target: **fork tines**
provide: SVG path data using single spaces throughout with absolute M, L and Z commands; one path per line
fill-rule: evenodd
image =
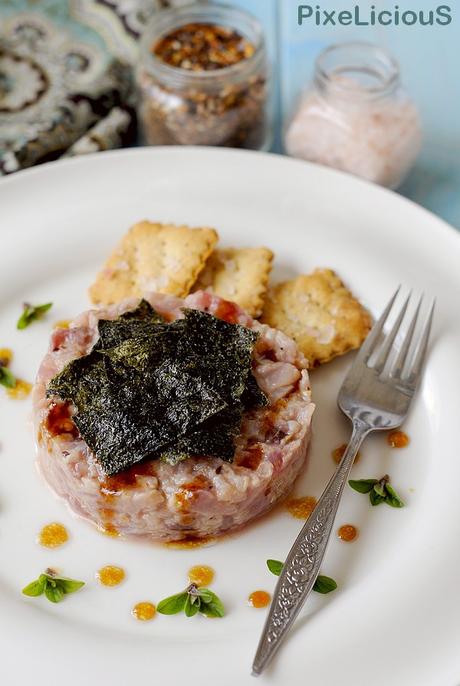
M 405 384 L 414 385 L 420 375 L 427 348 L 434 312 L 435 302 L 433 298 L 427 308 L 423 294 L 415 306 L 411 291 L 400 306 L 396 304 L 402 287 L 399 287 L 393 295 L 383 313 L 372 329 L 356 358 L 355 364 L 365 364 L 379 375 L 383 375 L 398 380 L 403 380 Z

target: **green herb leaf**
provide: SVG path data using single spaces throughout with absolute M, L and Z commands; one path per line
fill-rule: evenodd
M 198 593 L 198 597 L 200 598 L 202 602 L 207 603 L 213 602 L 216 597 L 214 593 L 208 589 L 204 588 L 199 588 L 197 592 Z
M 187 598 L 185 603 L 184 610 L 186 616 L 189 617 L 196 615 L 200 608 L 201 602 L 199 596 L 193 596 L 187 593 Z
M 210 618 L 222 618 L 225 614 L 225 609 L 221 601 L 216 594 L 208 589 L 199 589 L 199 593 L 201 597 L 200 613 Z M 203 598 L 207 598 L 206 602 Z
M 385 484 L 384 482 L 383 484 L 381 480 L 380 482 L 374 485 L 373 490 L 379 496 L 384 499 L 386 498 Z
M 58 584 L 52 585 L 51 583 L 47 583 L 45 587 L 45 595 L 50 602 L 57 603 L 61 602 L 65 594 L 62 588 Z
M 312 590 L 322 594 L 326 594 L 336 589 L 338 584 L 331 578 L 320 574 L 317 578 Z M 284 566 L 282 562 L 277 560 L 269 559 L 267 562 L 267 567 L 274 575 L 279 576 Z
M 380 479 L 364 479 L 357 481 L 349 481 L 350 486 L 359 492 L 364 493 L 369 493 L 369 498 L 372 506 L 377 506 L 384 502 L 390 506 L 396 508 L 400 508 L 404 507 L 404 503 L 395 490 L 389 483 L 390 477 L 386 474 Z
M 66 578 L 58 578 L 58 584 L 65 594 L 69 594 L 73 593 L 77 591 L 85 585 L 85 582 L 70 579 Z
M 176 614 L 183 611 L 189 596 L 188 592 L 183 592 L 178 594 L 168 597 L 159 602 L 156 608 L 158 612 L 162 614 L 169 615 Z
M 30 597 L 37 597 L 43 594 L 45 590 L 46 582 L 46 578 L 44 575 L 40 575 L 39 579 L 36 580 L 27 585 L 22 591 L 23 594 Z
M 54 603 L 58 603 L 63 599 L 65 595 L 75 592 L 84 586 L 84 582 L 75 580 L 65 577 L 56 576 L 51 570 L 47 570 L 47 572 L 40 575 L 38 579 L 24 588 L 22 592 L 27 596 L 36 597 L 44 593 L 48 600 Z
M 387 483 L 385 487 L 387 494 L 386 499 L 386 503 L 392 507 L 397 508 L 401 508 L 405 506 L 405 504 L 391 485 Z
M 370 501 L 372 505 L 373 506 L 377 506 L 384 502 L 385 501 L 385 497 L 383 497 L 377 493 L 374 489 L 372 489 L 369 494 Z
M 327 576 L 319 575 L 316 580 L 312 590 L 322 594 L 327 594 L 337 589 L 337 584 L 335 580 Z
M 377 479 L 362 479 L 360 480 L 349 480 L 348 483 L 351 488 L 360 493 L 365 494 L 371 492 L 375 485 L 379 483 Z
M 10 370 L 6 367 L 0 365 L 0 384 L 7 388 L 15 388 L 16 384 L 16 378 Z
M 284 565 L 281 561 L 277 560 L 270 559 L 266 561 L 269 571 L 275 575 L 279 576 L 281 573 L 282 569 Z
M 223 605 L 217 595 L 208 589 L 204 588 L 198 588 L 195 584 L 191 584 L 184 592 L 169 597 L 161 601 L 157 606 L 157 611 L 162 614 L 176 614 L 183 611 L 187 617 L 191 617 L 195 615 L 199 612 L 208 617 L 223 617 L 225 613 Z
M 23 311 L 17 322 L 17 329 L 22 330 L 26 328 L 34 321 L 39 319 L 52 307 L 52 303 L 47 303 L 42 305 L 34 306 L 26 303 L 24 306 Z

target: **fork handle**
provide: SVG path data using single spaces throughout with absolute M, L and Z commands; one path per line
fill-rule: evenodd
M 288 555 L 275 590 L 274 596 L 259 644 L 253 665 L 253 674 L 259 676 L 271 660 L 283 641 L 310 593 L 318 576 L 334 523 L 341 497 L 355 458 L 361 444 L 372 428 L 359 418 L 354 418 L 352 435 L 341 460 L 315 508 L 301 530 Z

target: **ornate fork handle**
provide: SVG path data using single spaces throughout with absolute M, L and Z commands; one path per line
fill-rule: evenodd
M 258 675 L 271 660 L 299 613 L 312 589 L 320 570 L 343 491 L 356 455 L 363 440 L 373 427 L 356 417 L 353 421 L 353 432 L 349 443 L 336 471 L 327 486 L 320 500 L 300 532 L 287 557 L 275 591 L 274 596 L 253 664 L 253 674 Z

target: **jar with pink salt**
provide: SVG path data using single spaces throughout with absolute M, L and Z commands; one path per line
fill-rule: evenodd
M 285 134 L 285 148 L 289 155 L 336 168 L 393 189 L 397 188 L 404 180 L 414 163 L 420 151 L 422 138 L 419 114 L 415 105 L 401 85 L 399 64 L 384 50 L 370 43 L 354 42 L 333 45 L 322 51 L 316 61 L 312 86 L 303 96 Z

